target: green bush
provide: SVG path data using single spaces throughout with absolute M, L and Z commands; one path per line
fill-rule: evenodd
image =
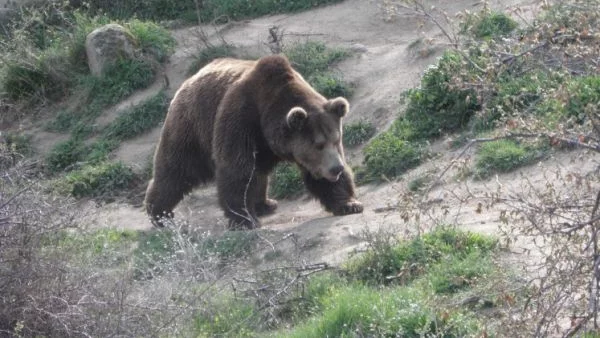
M 383 176 L 390 178 L 396 177 L 408 170 L 415 167 L 420 164 L 424 156 L 424 150 L 420 145 L 400 138 L 393 131 L 387 131 L 374 138 L 363 150 L 365 156 L 364 160 L 366 175 L 373 179 L 379 179 Z
M 413 137 L 418 139 L 437 137 L 446 132 L 454 132 L 465 127 L 479 106 L 476 93 L 471 89 L 457 87 L 454 83 L 453 79 L 464 71 L 462 57 L 457 52 L 447 51 L 439 60 L 437 64 L 428 68 L 423 77 L 419 88 L 412 89 L 407 92 L 408 104 L 406 109 L 405 118 L 410 124 L 414 132 Z
M 470 255 L 486 256 L 496 247 L 496 241 L 491 238 L 475 233 L 461 231 L 446 227 L 439 227 L 433 231 L 410 241 L 398 241 L 385 234 L 373 237 L 370 241 L 371 249 L 362 255 L 346 263 L 347 274 L 350 278 L 373 285 L 396 283 L 406 283 L 421 275 L 434 264 L 447 261 L 451 259 L 464 260 Z
M 499 141 L 488 142 L 482 145 L 478 151 L 476 162 L 476 176 L 483 178 L 495 173 L 502 172 L 508 172 L 517 168 L 531 163 L 536 160 L 541 158 L 546 152 L 547 148 L 543 145 L 538 146 L 534 145 L 523 145 L 511 140 L 497 140 Z
M 315 90 L 327 98 L 333 98 L 341 96 L 344 97 L 349 97 L 352 95 L 353 91 L 352 87 L 348 84 L 339 76 L 335 75 L 331 73 L 320 74 L 311 76 L 308 81 Z
M 68 140 L 57 144 L 46 157 L 45 162 L 48 170 L 53 173 L 63 170 L 75 163 L 82 160 L 87 152 L 88 149 L 80 138 L 71 138 Z
M 304 187 L 302 175 L 299 170 L 295 165 L 287 163 L 281 163 L 276 168 L 270 178 L 270 187 L 269 191 L 271 196 L 275 198 L 284 198 L 296 196 L 300 194 L 304 191 Z
M 321 74 L 328 71 L 329 67 L 338 62 L 348 57 L 350 53 L 342 49 L 332 49 L 327 47 L 324 43 L 315 41 L 307 41 L 307 42 L 294 45 L 284 50 L 284 54 L 288 57 L 294 68 L 306 78 L 309 79 L 311 76 Z
M 473 18 L 463 25 L 463 31 L 469 30 L 476 38 L 484 39 L 482 38 L 494 38 L 508 35 L 517 28 L 518 24 L 510 17 L 504 13 L 494 12 L 485 12 L 478 16 Z
M 94 165 L 89 165 L 85 166 L 80 169 L 72 171 L 63 178 L 59 179 L 56 184 L 57 188 L 60 192 L 71 194 L 75 197 L 85 197 L 89 196 L 94 197 L 101 197 L 113 196 L 117 192 L 130 186 L 134 178 L 134 174 L 130 168 L 119 162 L 115 163 L 104 162 Z
M 447 260 L 442 264 L 437 265 L 431 268 L 427 276 L 428 282 L 435 293 L 442 294 L 455 293 L 468 287 L 476 283 L 478 279 L 483 278 L 493 272 L 494 266 L 489 255 L 478 252 L 474 252 L 462 257 L 453 257 Z
M 175 41 L 167 29 L 152 22 L 143 21 L 136 19 L 134 19 L 124 24 L 125 26 L 131 33 L 136 40 L 138 48 L 141 48 L 142 52 L 153 56 L 155 60 L 162 62 L 166 61 L 169 55 L 174 51 Z
M 31 155 L 33 149 L 31 143 L 31 136 L 19 133 L 14 133 L 10 132 L 3 135 L 4 139 L 10 153 L 17 154 L 25 156 Z
M 343 127 L 343 145 L 347 147 L 353 147 L 364 143 L 374 135 L 376 131 L 375 127 L 372 123 L 367 121 L 362 120 L 352 124 L 345 124 Z
M 600 104 L 600 76 L 595 75 L 594 75 L 575 78 L 567 84 L 568 97 L 565 109 L 566 116 L 573 117 L 580 123 L 586 120 L 587 113 L 594 111 L 598 111 Z

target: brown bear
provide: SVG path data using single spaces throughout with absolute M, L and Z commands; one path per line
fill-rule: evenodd
M 261 226 L 258 217 L 275 211 L 277 202 L 267 197 L 269 175 L 279 161 L 295 162 L 301 170 L 307 190 L 318 199 L 326 209 L 336 215 L 343 215 L 363 212 L 363 206 L 356 198 L 352 172 L 345 162 L 341 140 L 342 136 L 341 119 L 350 109 L 346 99 L 340 97 L 328 100 L 313 89 L 291 66 L 285 56 L 273 55 L 254 61 L 230 59 L 218 59 L 207 65 L 182 84 L 171 102 L 154 157 L 154 175 L 146 191 L 145 206 L 155 225 L 161 225 L 160 217 L 172 217 L 172 210 L 195 186 L 216 178 L 219 202 L 229 222 L 229 229 L 254 228 Z

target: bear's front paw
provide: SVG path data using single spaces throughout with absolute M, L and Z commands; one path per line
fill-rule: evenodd
M 265 201 L 257 203 L 255 206 L 255 209 L 257 216 L 263 216 L 273 214 L 277 208 L 278 204 L 279 203 L 275 200 L 271 199 L 266 199 Z
M 333 210 L 333 214 L 337 216 L 347 215 L 351 214 L 362 213 L 364 208 L 362 204 L 362 203 L 357 200 L 350 200 L 344 204 L 339 206 Z

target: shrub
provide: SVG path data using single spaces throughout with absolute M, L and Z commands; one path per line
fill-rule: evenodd
M 464 260 L 470 255 L 488 255 L 496 246 L 496 240 L 482 235 L 446 227 L 438 227 L 433 231 L 409 241 L 399 241 L 389 234 L 385 233 L 367 234 L 370 250 L 345 264 L 349 278 L 372 284 L 406 283 L 423 274 L 431 265 L 451 259 Z
M 504 13 L 483 11 L 479 16 L 475 15 L 470 16 L 463 25 L 462 29 L 463 32 L 470 31 L 475 37 L 480 39 L 485 38 L 494 38 L 510 34 L 518 25 L 514 20 Z
M 23 156 L 27 156 L 32 154 L 33 150 L 31 143 L 31 137 L 32 136 L 18 133 L 5 133 L 4 137 L 6 145 L 11 153 L 18 154 Z
M 343 127 L 343 142 L 344 146 L 349 147 L 353 147 L 361 144 L 365 142 L 369 139 L 375 134 L 376 130 L 374 125 L 370 121 L 362 120 L 352 124 L 345 124 Z
M 472 116 L 479 107 L 475 91 L 467 88 L 463 89 L 454 84 L 455 78 L 459 76 L 463 71 L 462 57 L 456 52 L 447 51 L 439 60 L 437 64 L 428 68 L 423 77 L 419 88 L 409 90 L 406 95 L 408 100 L 405 117 L 410 124 L 414 132 L 413 137 L 420 139 L 424 138 L 437 137 L 446 132 L 451 132 L 459 130 L 466 126 Z
M 168 57 L 174 50 L 175 42 L 169 31 L 153 22 L 142 21 L 137 19 L 134 19 L 124 24 L 125 26 L 135 38 L 137 42 L 137 47 L 141 48 L 142 52 L 153 56 L 155 60 L 162 62 L 166 61 Z
M 70 138 L 69 140 L 59 143 L 55 146 L 53 148 L 48 155 L 45 160 L 46 165 L 48 170 L 53 173 L 63 170 L 75 163 L 83 159 L 84 156 L 87 152 L 87 148 L 80 138 Z
M 285 49 L 284 53 L 288 58 L 295 69 L 308 79 L 312 76 L 326 72 L 330 66 L 344 59 L 350 55 L 347 51 L 340 49 L 332 49 L 327 47 L 323 42 L 308 41 L 304 43 L 297 44 Z
M 112 196 L 120 190 L 129 187 L 134 179 L 134 175 L 131 169 L 120 162 L 114 163 L 109 163 L 105 162 L 94 165 L 88 165 L 68 173 L 65 177 L 58 180 L 56 184 L 58 190 L 62 192 L 70 194 L 75 197 L 84 197 L 88 196 L 99 197 L 105 197 Z
M 372 140 L 363 150 L 365 156 L 364 161 L 366 173 L 371 179 L 379 179 L 383 176 L 390 178 L 396 177 L 408 170 L 420 164 L 424 155 L 424 151 L 420 145 L 409 141 L 404 140 L 395 135 L 392 131 L 388 131 L 379 135 Z
M 303 180 L 299 169 L 295 165 L 287 163 L 280 163 L 271 176 L 270 185 L 270 194 L 275 198 L 285 198 L 300 195 L 304 190 Z

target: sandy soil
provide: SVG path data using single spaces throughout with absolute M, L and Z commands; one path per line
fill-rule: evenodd
M 374 1 L 348 0 L 339 4 L 297 14 L 272 16 L 215 27 L 202 27 L 213 42 L 221 39 L 257 54 L 268 54 L 267 40 L 269 27 L 277 24 L 285 33 L 284 43 L 291 43 L 295 40 L 318 39 L 328 44 L 354 49 L 354 55 L 337 66 L 340 73 L 357 87 L 351 101 L 352 110 L 346 122 L 368 119 L 381 131 L 395 118 L 399 110 L 399 95 L 406 89 L 417 86 L 422 72 L 446 48 L 447 42 L 439 29 L 411 11 L 404 10 L 397 13 L 391 18 Z M 264 228 L 283 233 L 294 232 L 300 239 L 311 243 L 308 255 L 316 260 L 337 263 L 363 242 L 361 232 L 365 229 L 393 228 L 397 232 L 412 232 L 417 230 L 412 222 L 403 221 L 403 214 L 413 211 L 399 204 L 406 192 L 407 183 L 414 178 L 431 172 L 436 177 L 460 150 L 447 149 L 441 141 L 439 147 L 440 156 L 407 174 L 401 180 L 385 184 L 361 186 L 358 194 L 365 207 L 364 214 L 341 217 L 334 217 L 324 211 L 317 202 L 305 196 L 292 200 L 282 200 L 277 213 L 263 219 Z M 433 205 L 433 216 L 438 220 L 443 218 L 471 230 L 492 233 L 497 232 L 499 210 L 478 211 L 478 199 L 471 199 L 466 205 L 459 200 L 470 193 L 496 189 L 501 185 L 507 194 L 518 187 L 520 173 L 505 175 L 489 181 L 461 182 L 456 179 L 457 169 L 451 169 L 442 179 L 442 184 L 423 197 L 421 202 Z M 198 189 L 184 199 L 175 211 L 178 218 L 188 222 L 193 228 L 216 232 L 223 232 L 225 221 L 217 204 L 215 188 L 209 185 Z M 184 80 L 191 58 L 201 46 L 196 27 L 174 30 L 178 46 L 165 71 L 171 86 L 166 90 L 172 94 Z M 94 225 L 146 229 L 151 227 L 140 205 L 114 203 L 101 207 L 91 218 Z M 146 134 L 125 143 L 115 153 L 115 158 L 142 169 L 152 154 L 160 132 L 158 128 Z M 165 81 L 162 77 L 151 87 L 134 95 L 126 101 L 108 110 L 96 123 L 107 124 L 125 108 L 138 103 L 162 89 Z M 583 161 L 574 154 L 560 154 L 544 163 L 551 168 L 559 167 L 566 171 L 581 171 L 596 165 L 597 159 Z M 428 1 L 452 16 L 464 9 L 475 10 L 478 3 L 473 0 Z M 522 16 L 531 17 L 536 9 L 532 0 L 491 1 L 491 5 L 500 9 L 522 4 Z M 535 165 L 520 172 L 534 180 L 541 180 L 541 170 Z M 349 161 L 361 161 L 357 150 L 348 152 Z M 425 41 L 423 49 L 410 47 L 418 39 Z M 45 143 L 42 134 L 36 143 Z M 449 215 L 443 216 L 444 210 L 450 210 Z

